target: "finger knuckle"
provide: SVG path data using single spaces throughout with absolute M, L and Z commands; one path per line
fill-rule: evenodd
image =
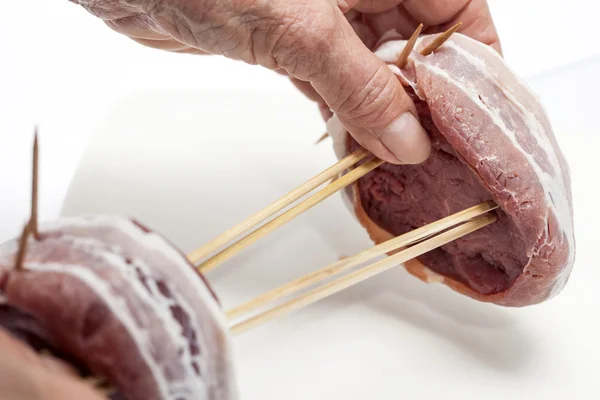
M 348 121 L 354 125 L 376 127 L 385 119 L 384 117 L 390 112 L 396 99 L 397 93 L 397 78 L 385 70 L 386 66 L 382 65 L 371 74 L 368 75 L 363 84 L 347 86 L 356 89 L 348 90 L 341 90 L 338 99 L 338 104 L 334 107 L 337 113 L 341 115 Z

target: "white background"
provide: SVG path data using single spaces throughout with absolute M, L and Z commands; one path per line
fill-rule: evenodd
M 31 134 L 34 124 L 39 124 L 42 137 L 42 218 L 57 217 L 67 196 L 66 213 L 107 211 L 134 214 L 188 251 L 334 162 L 329 146 L 311 146 L 324 128 L 313 105 L 304 100 L 285 79 L 262 69 L 219 58 L 175 55 L 144 48 L 114 33 L 79 8 L 63 0 L 34 0 L 5 4 L 0 17 L 0 241 L 14 235 L 25 221 L 28 208 Z M 521 310 L 504 309 L 470 301 L 440 287 L 420 284 L 400 268 L 278 322 L 236 338 L 239 379 L 244 399 L 342 399 L 434 398 L 561 398 L 573 394 L 580 399 L 599 398 L 598 364 L 600 360 L 599 273 L 593 253 L 599 222 L 595 206 L 596 150 L 600 144 L 597 126 L 597 94 L 600 90 L 600 46 L 594 42 L 599 7 L 588 1 L 504 1 L 491 2 L 508 62 L 542 97 L 572 168 L 578 244 L 577 264 L 568 287 L 557 299 L 542 305 Z M 337 196 L 209 276 L 227 306 L 369 245 L 366 235 L 349 217 Z

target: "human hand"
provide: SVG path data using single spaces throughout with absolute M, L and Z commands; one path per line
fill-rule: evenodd
M 20 341 L 14 338 L 0 328 L 0 400 L 54 400 L 58 399 L 65 400 L 107 400 L 81 381 L 70 367 L 58 360 L 48 356 L 40 356 Z
M 424 161 L 429 155 L 430 145 L 428 136 L 417 120 L 415 106 L 389 68 L 365 46 L 344 15 L 359 0 L 71 0 L 102 19 L 112 28 L 147 46 L 178 52 L 220 54 L 252 64 L 257 64 L 286 74 L 309 85 L 327 107 L 335 112 L 342 123 L 360 144 L 385 161 L 392 163 L 416 163 Z
M 409 38 L 420 23 L 425 24 L 421 34 L 441 33 L 457 23 L 462 22 L 459 32 L 490 46 L 502 54 L 500 42 L 486 0 L 359 0 L 352 9 L 344 14 L 355 32 L 369 49 L 373 49 L 385 33 L 394 30 L 404 38 Z M 292 82 L 309 98 L 318 103 L 323 116 L 326 120 L 332 115 L 331 111 L 323 99 L 309 83 L 292 78 Z
M 357 33 L 369 48 L 373 47 L 383 34 L 391 30 L 395 30 L 407 39 L 414 31 L 421 22 L 425 25 L 422 34 L 442 32 L 459 22 L 462 22 L 459 32 L 490 46 L 501 54 L 501 45 L 486 0 L 359 0 L 350 12 L 345 14 Z

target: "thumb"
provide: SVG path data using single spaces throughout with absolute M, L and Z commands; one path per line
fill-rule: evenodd
M 327 55 L 318 74 L 313 74 L 309 79 L 312 85 L 350 133 L 360 144 L 381 159 L 390 163 L 416 164 L 425 161 L 429 155 L 431 146 L 428 135 L 418 120 L 415 106 L 398 79 L 382 60 L 370 51 L 356 35 L 343 17 L 339 23 L 341 27 L 337 29 Z
M 18 339 L 15 338 L 0 327 L 0 400 L 53 400 L 57 399 L 66 400 L 106 400 L 106 398 L 79 379 L 74 374 L 68 367 L 57 360 L 46 357 L 42 357 Z

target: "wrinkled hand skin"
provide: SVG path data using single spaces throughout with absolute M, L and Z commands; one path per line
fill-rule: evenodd
M 409 38 L 421 22 L 425 25 L 422 34 L 437 33 L 444 31 L 458 22 L 462 22 L 460 32 L 490 46 L 502 54 L 500 41 L 496 30 L 486 1 L 452 0 L 361 0 L 349 11 L 344 14 L 355 32 L 367 47 L 372 50 L 383 35 L 390 30 L 395 30 L 404 38 Z M 330 110 L 309 83 L 300 81 L 292 78 L 293 83 L 308 97 L 312 100 L 318 102 L 324 119 L 328 119 L 332 115 Z
M 103 20 L 113 29 L 146 46 L 182 53 L 222 55 L 251 64 L 258 64 L 291 77 L 294 83 L 307 97 L 318 103 L 324 117 L 329 118 L 332 110 L 360 144 L 387 162 L 400 163 L 397 151 L 393 154 L 380 139 L 388 127 L 407 111 L 416 116 L 414 105 L 394 75 L 369 49 L 386 30 L 393 29 L 408 37 L 421 21 L 426 25 L 426 32 L 442 31 L 459 20 L 463 22 L 461 31 L 500 50 L 498 38 L 486 2 L 482 0 L 230 0 L 71 0 Z M 408 140 L 408 146 L 430 146 L 423 130 L 419 140 Z M 429 155 L 427 149 L 417 161 L 421 162 Z
M 70 367 L 58 360 L 47 356 L 41 356 L 0 328 L 0 400 L 107 400 L 101 394 L 97 393 L 78 378 Z

